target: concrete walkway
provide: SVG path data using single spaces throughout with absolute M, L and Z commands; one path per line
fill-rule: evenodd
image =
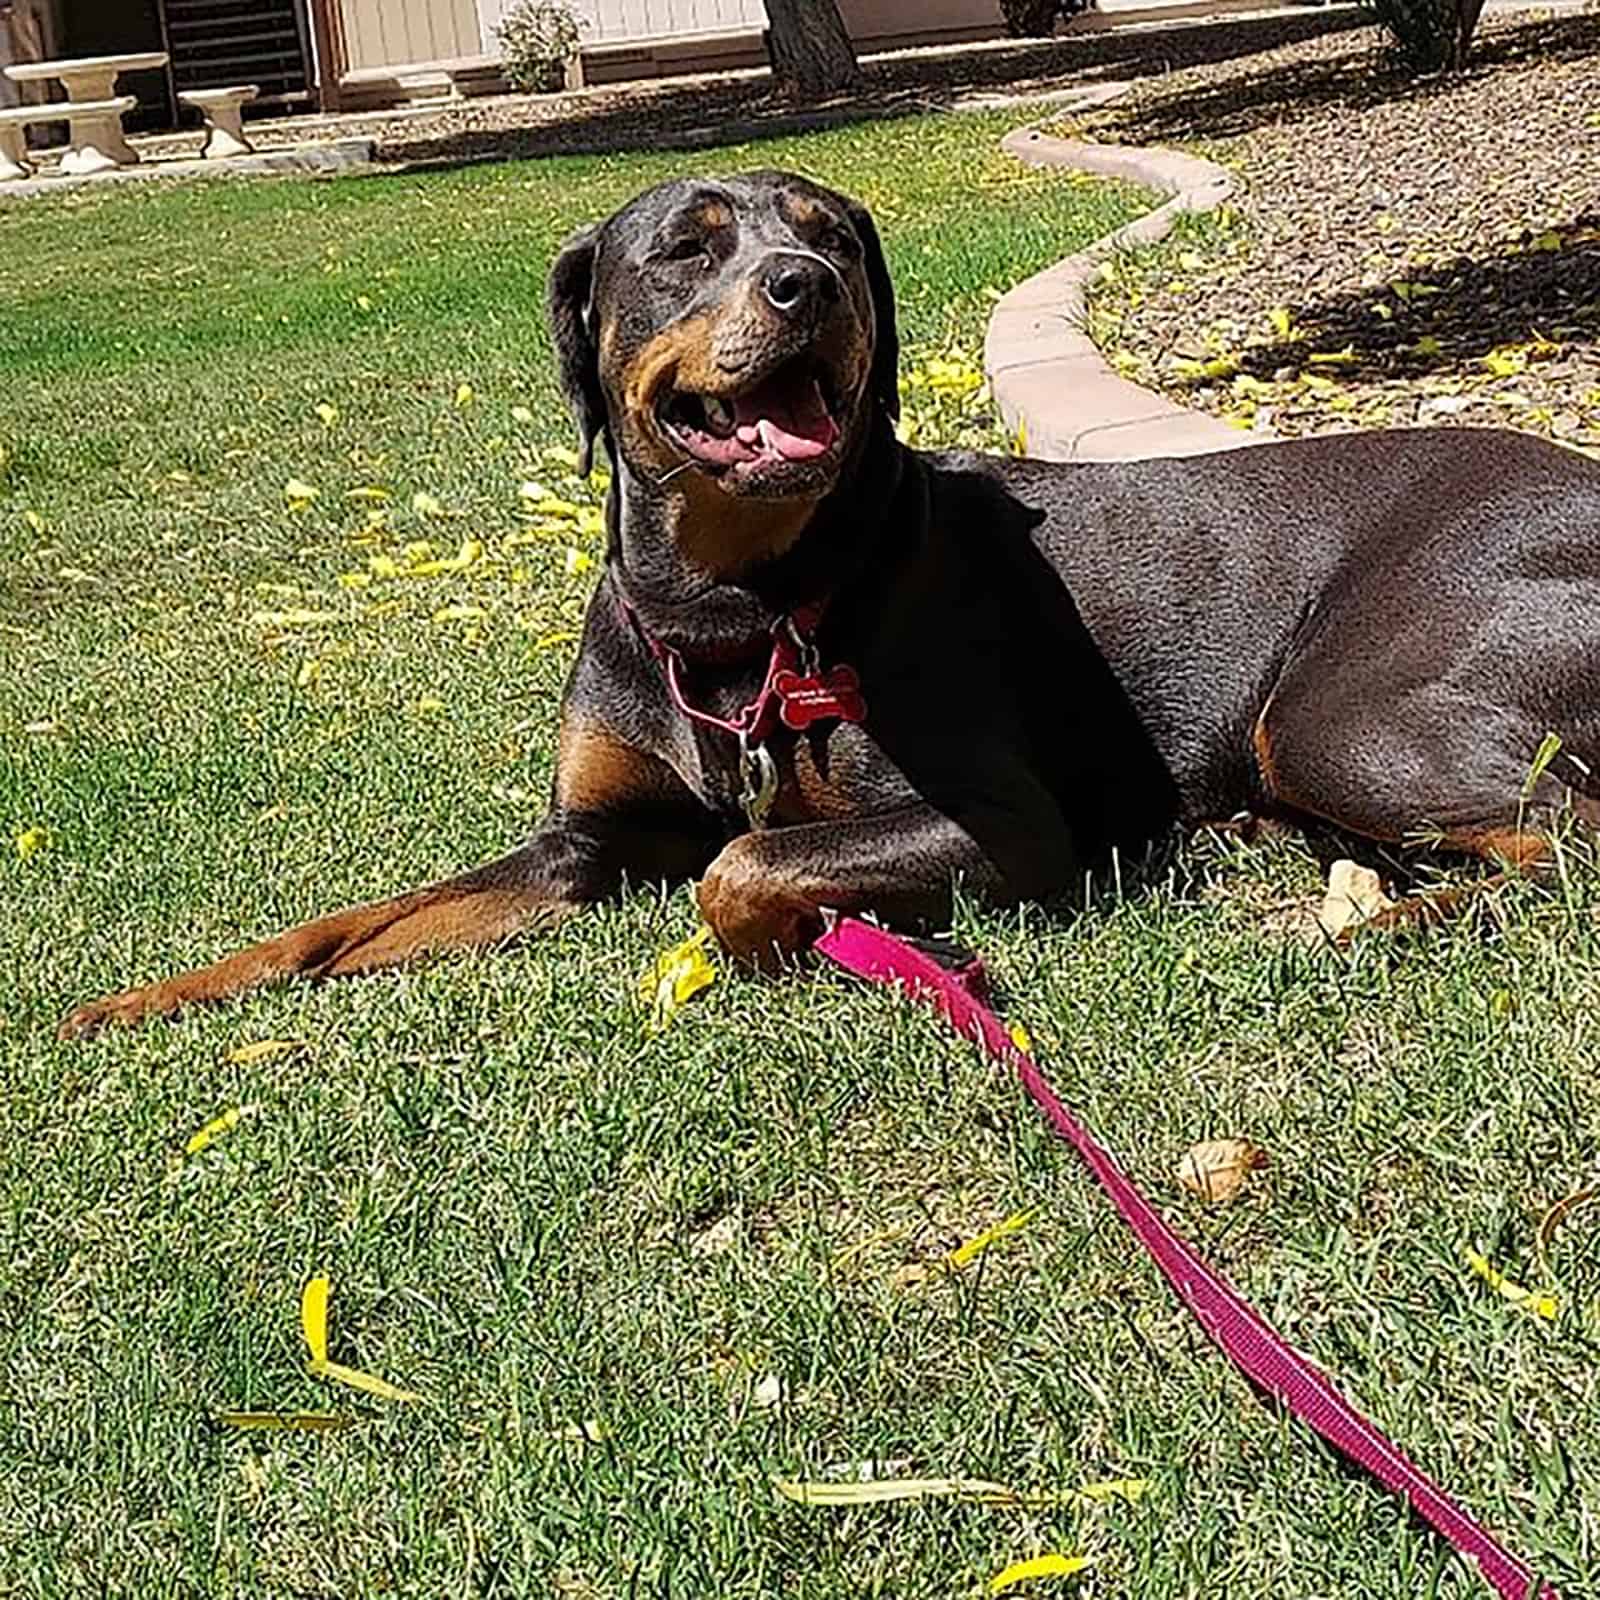
M 212 178 L 261 174 L 315 174 L 347 171 L 372 164 L 375 142 L 369 138 L 344 138 L 217 159 L 147 158 L 134 165 L 109 169 L 92 175 L 74 176 L 54 171 L 38 176 L 0 183 L 0 200 L 27 198 L 72 190 L 83 186 L 190 177 Z
M 997 302 L 985 338 L 985 365 L 994 398 L 1008 429 L 1022 434 L 1027 455 L 1058 461 L 1108 460 L 1187 455 L 1234 448 L 1267 437 L 1261 432 L 1246 434 L 1208 415 L 1191 411 L 1114 373 L 1087 332 L 1086 289 L 1104 259 L 1120 248 L 1154 242 L 1168 234 L 1178 214 L 1212 209 L 1226 200 L 1233 186 L 1227 172 L 1213 163 L 1174 151 L 1085 144 L 1022 129 L 1002 140 L 1002 148 L 1030 165 L 1065 167 L 1130 181 L 1168 196 L 1155 210 L 1017 285 Z

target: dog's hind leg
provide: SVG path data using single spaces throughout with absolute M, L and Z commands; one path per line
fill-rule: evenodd
M 1486 703 L 1470 715 L 1442 687 L 1436 697 L 1421 690 L 1387 699 L 1369 681 L 1370 700 L 1351 683 L 1317 684 L 1313 673 L 1284 681 L 1255 724 L 1252 740 L 1260 782 L 1273 807 L 1382 844 L 1477 857 L 1495 870 L 1472 882 L 1408 896 L 1359 926 L 1388 930 L 1436 925 L 1468 909 L 1488 890 L 1547 868 L 1555 857 L 1549 825 L 1564 810 L 1593 828 L 1600 820 L 1600 803 L 1570 780 L 1588 781 L 1582 761 L 1534 775 L 1533 768 L 1544 734 L 1531 719 Z

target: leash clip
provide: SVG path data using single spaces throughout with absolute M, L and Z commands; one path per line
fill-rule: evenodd
M 818 677 L 821 672 L 821 658 L 813 637 L 799 625 L 794 614 L 790 613 L 783 618 L 781 625 L 795 649 L 799 659 L 802 675 L 806 677 Z
M 764 741 L 752 740 L 748 732 L 741 730 L 739 734 L 739 770 L 741 779 L 740 804 L 751 830 L 762 829 L 776 797 L 778 786 L 778 774 L 775 762 Z

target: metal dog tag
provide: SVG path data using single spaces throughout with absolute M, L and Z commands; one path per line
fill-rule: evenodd
M 778 774 L 775 761 L 763 742 L 752 743 L 742 734 L 740 740 L 739 765 L 742 786 L 739 801 L 752 831 L 762 829 L 776 797 L 778 788 Z

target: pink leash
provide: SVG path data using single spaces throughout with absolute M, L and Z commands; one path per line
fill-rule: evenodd
M 1111 1156 L 1062 1103 L 1031 1058 L 1020 1049 L 975 992 L 982 981 L 979 968 L 955 974 L 916 947 L 877 927 L 842 917 L 817 942 L 816 949 L 852 973 L 873 982 L 898 985 L 933 1004 L 960 1033 L 976 1042 L 995 1060 L 1013 1067 L 1022 1085 L 1058 1133 L 1073 1145 L 1158 1266 L 1208 1333 L 1244 1373 L 1392 1491 L 1401 1496 L 1458 1550 L 1474 1559 L 1488 1582 L 1506 1600 L 1558 1600 L 1555 1589 L 1541 1581 L 1344 1399 L 1324 1373 L 1297 1352 L 1160 1217 Z

